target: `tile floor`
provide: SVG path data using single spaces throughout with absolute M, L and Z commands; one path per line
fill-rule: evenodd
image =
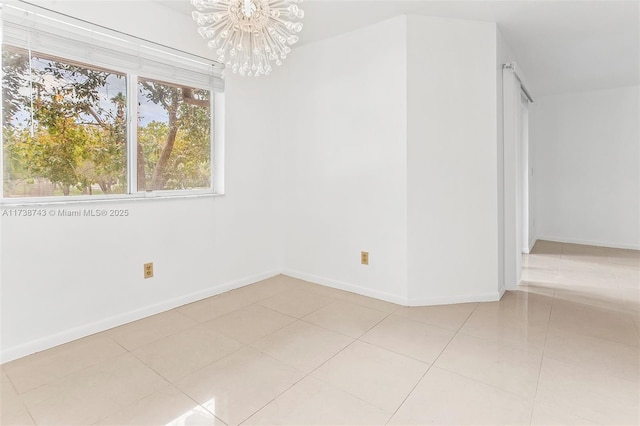
M 280 276 L 63 345 L 1 366 L 1 424 L 78 425 L 255 425 L 259 424 L 318 425 L 531 424 L 540 425 L 573 424 L 639 425 L 640 421 L 640 252 L 539 241 L 531 255 L 524 255 L 523 282 L 517 291 L 507 292 L 500 302 L 409 308 Z

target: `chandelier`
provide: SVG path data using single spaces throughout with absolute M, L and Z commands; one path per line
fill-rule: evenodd
M 303 0 L 191 0 L 192 5 L 198 10 L 192 12 L 193 19 L 197 22 L 199 35 L 208 40 L 207 44 L 210 48 L 215 49 L 218 60 L 229 66 L 233 72 L 245 76 L 253 76 L 268 75 L 272 70 L 272 62 L 279 66 L 291 50 L 290 46 L 298 41 L 297 35 L 302 29 L 302 23 L 295 21 L 304 17 L 304 12 L 296 5 Z

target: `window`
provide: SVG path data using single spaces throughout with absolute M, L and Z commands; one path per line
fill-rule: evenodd
M 5 45 L 2 54 L 3 82 L 3 124 L 4 178 L 3 193 L 5 198 L 87 194 L 126 194 L 127 123 L 126 116 L 126 75 L 114 71 L 98 69 L 85 64 L 76 64 L 52 57 Z
M 146 79 L 138 79 L 138 125 L 137 130 L 138 152 L 138 191 L 155 190 L 205 189 L 211 187 L 211 134 L 210 91 L 190 87 L 173 85 Z
M 217 125 L 216 116 L 221 114 L 223 85 L 220 66 L 215 63 L 81 23 L 62 22 L 53 16 L 6 6 L 2 11 L 3 27 L 2 62 L 2 202 L 33 202 L 105 198 L 141 197 L 161 195 L 189 195 L 222 192 L 220 176 L 215 173 L 221 171 L 221 125 Z

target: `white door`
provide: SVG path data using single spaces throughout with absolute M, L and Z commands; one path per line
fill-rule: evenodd
M 519 197 L 520 215 L 520 230 L 521 242 L 520 240 L 521 253 L 529 253 L 529 245 L 530 237 L 529 232 L 530 228 L 529 224 L 530 198 L 529 194 L 530 190 L 529 171 L 530 167 L 529 150 L 529 118 L 528 99 L 522 93 L 520 107 L 520 125 L 519 162 L 520 168 L 518 172 L 520 179 L 519 185 L 520 191 Z
M 522 261 L 522 254 L 529 243 L 529 183 L 528 174 L 529 168 L 528 143 L 528 101 L 523 99 L 523 94 L 520 81 L 510 69 L 503 69 L 503 126 L 504 137 L 503 154 L 503 197 L 504 214 L 503 233 L 504 255 L 503 260 L 505 289 L 515 289 L 521 279 Z

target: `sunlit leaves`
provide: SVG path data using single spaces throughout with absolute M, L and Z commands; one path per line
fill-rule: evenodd
M 197 188 L 206 188 L 211 186 L 210 155 L 210 132 L 211 112 L 209 106 L 209 91 L 146 80 L 140 80 L 139 85 L 140 101 L 150 105 L 161 105 L 166 115 L 150 122 L 146 126 L 138 128 L 138 142 L 142 147 L 142 154 L 138 160 L 144 162 L 144 175 L 138 174 L 139 188 L 152 189 L 179 190 Z

